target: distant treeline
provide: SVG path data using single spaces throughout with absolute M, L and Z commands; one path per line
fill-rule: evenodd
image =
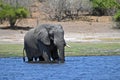
M 120 0 L 0 0 L 2 1 L 16 7 L 19 5 L 19 6 L 23 6 L 26 7 L 31 13 L 30 8 L 35 2 L 39 3 L 39 2 L 43 5 L 42 7 L 38 6 L 41 11 L 42 8 L 42 12 L 43 11 L 47 14 L 48 14 L 50 19 L 52 20 L 56 20 L 60 21 L 66 19 L 70 19 L 72 20 L 81 18 L 79 17 L 82 16 L 90 15 L 99 16 L 111 16 L 118 15 L 118 10 L 120 13 L 119 8 L 120 10 Z

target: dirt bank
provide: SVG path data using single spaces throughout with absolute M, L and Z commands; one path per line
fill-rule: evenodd
M 66 41 L 79 42 L 99 42 L 106 41 L 119 42 L 120 40 L 120 30 L 118 29 L 113 29 L 112 26 L 112 22 L 93 22 L 77 21 L 61 22 L 52 22 L 42 21 L 44 22 L 39 22 L 39 24 L 47 23 L 56 24 L 61 24 L 63 26 L 65 33 L 65 37 Z M 0 43 L 18 43 L 22 44 L 23 42 L 23 40 L 25 33 L 28 31 L 24 30 L 16 30 L 4 29 L 0 29 Z M 27 24 L 31 23 L 34 24 L 34 26 L 31 27 L 34 27 L 35 26 L 35 23 L 32 23 L 33 21 L 32 22 L 28 22 Z M 5 25 L 0 25 L 0 27 L 2 27 Z

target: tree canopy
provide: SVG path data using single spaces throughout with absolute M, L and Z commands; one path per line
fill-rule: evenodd
M 120 4 L 115 0 L 91 0 L 93 8 L 93 15 L 101 16 L 106 15 L 114 15 L 114 14 L 119 7 L 120 9 Z
M 10 27 L 13 28 L 15 27 L 15 22 L 16 24 L 17 19 L 24 18 L 25 18 L 29 15 L 29 11 L 25 8 L 20 6 L 16 6 L 16 7 L 9 4 L 5 4 L 4 2 L 0 2 L 0 18 L 1 20 L 4 19 L 8 21 L 9 21 Z

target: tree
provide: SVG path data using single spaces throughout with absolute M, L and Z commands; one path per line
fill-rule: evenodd
M 27 11 L 28 9 L 30 13 L 29 16 L 30 18 L 32 13 L 31 9 L 30 9 L 33 4 L 37 1 L 39 0 L 0 0 L 1 1 L 14 7 L 21 6 L 27 9 Z
M 26 8 L 18 6 L 16 6 L 16 7 L 9 4 L 4 4 L 6 3 L 1 2 L 0 7 L 0 19 L 7 19 L 5 20 L 9 21 L 10 27 L 13 28 L 15 27 L 15 22 L 16 24 L 17 19 L 24 18 L 26 18 L 28 16 L 29 12 Z
M 83 12 L 89 12 L 91 9 L 91 5 L 89 0 L 46 0 L 46 2 L 44 4 L 44 12 L 48 14 L 50 18 L 50 19 L 55 20 L 62 21 L 60 20 L 69 19 L 73 19 L 71 20 L 75 19 L 79 18 L 79 17 L 82 13 Z
M 116 2 L 116 0 L 91 0 L 93 7 L 93 15 L 101 16 L 106 15 L 114 15 L 114 13 L 115 13 L 117 8 L 119 7 L 119 3 Z

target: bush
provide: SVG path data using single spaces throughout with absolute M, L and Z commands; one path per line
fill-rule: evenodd
M 11 29 L 12 27 L 13 29 L 17 20 L 18 19 L 22 18 L 26 18 L 27 17 L 29 13 L 27 9 L 26 8 L 17 6 L 18 7 L 14 7 L 9 4 L 1 3 L 0 6 L 0 19 L 7 19 L 5 20 L 9 21 Z
M 120 10 L 118 10 L 113 17 L 115 21 L 120 21 Z
M 97 16 L 110 15 L 115 15 L 113 14 L 117 11 L 116 10 L 119 6 L 119 4 L 115 1 L 117 0 L 91 0 L 93 7 L 93 9 L 92 14 Z
M 113 26 L 112 24 L 113 28 L 120 29 L 120 10 L 118 10 L 113 17 Z
M 52 20 L 56 20 L 61 21 L 62 20 L 69 19 L 73 20 L 74 19 L 78 19 L 80 15 L 84 14 L 85 13 L 90 11 L 91 9 L 91 5 L 89 0 L 46 0 L 46 2 L 44 4 L 44 12 L 48 14 L 50 19 Z

